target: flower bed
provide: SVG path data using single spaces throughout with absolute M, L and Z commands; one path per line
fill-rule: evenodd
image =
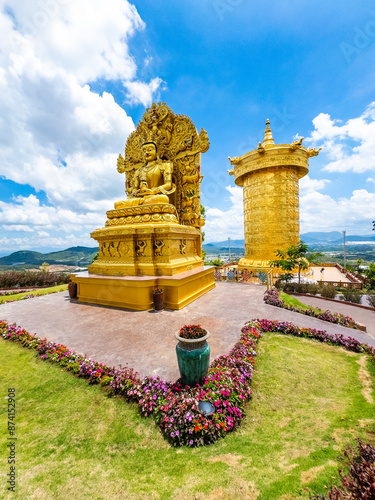
M 309 316 L 316 317 L 316 318 L 343 326 L 355 329 L 361 329 L 360 325 L 357 324 L 351 317 L 343 315 L 339 313 L 332 313 L 329 311 L 323 311 L 319 309 L 304 309 L 297 306 L 288 305 L 283 301 L 279 297 L 279 290 L 275 289 L 270 289 L 265 292 L 264 296 L 264 300 L 267 304 L 282 308 Z
M 341 335 L 330 335 L 325 332 L 307 328 L 300 328 L 289 322 L 270 321 L 262 319 L 247 322 L 243 328 L 240 338 L 228 355 L 219 356 L 211 364 L 207 377 L 202 385 L 194 388 L 182 387 L 179 382 L 173 383 L 162 380 L 158 377 L 146 377 L 142 379 L 132 368 L 117 369 L 109 367 L 68 349 L 67 347 L 39 338 L 16 326 L 9 326 L 6 321 L 0 321 L 0 333 L 5 340 L 15 341 L 30 349 L 36 349 L 41 359 L 56 363 L 92 383 L 108 386 L 113 394 L 121 396 L 126 400 L 138 403 L 142 414 L 147 417 L 152 415 L 157 423 L 163 436 L 174 446 L 197 446 L 211 443 L 233 430 L 240 424 L 247 402 L 252 394 L 251 383 L 255 362 L 257 342 L 264 332 L 275 332 L 313 339 L 341 346 L 356 352 L 367 352 L 375 361 L 375 349 L 352 338 L 345 338 Z M 214 406 L 214 412 L 208 416 L 198 408 L 201 401 L 208 401 Z

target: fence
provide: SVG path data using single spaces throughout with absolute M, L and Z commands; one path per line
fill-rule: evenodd
M 222 267 L 216 267 L 214 273 L 215 277 L 215 281 L 237 282 L 244 283 L 251 283 L 266 284 L 268 290 L 272 285 L 272 271 L 266 271 L 254 272 L 246 270 L 231 269 L 224 266 Z
M 349 282 L 335 281 L 337 282 L 331 281 L 318 281 L 317 283 L 322 286 L 326 286 L 330 285 L 336 287 L 352 289 L 358 289 L 362 290 L 363 286 L 362 282 Z
M 317 282 L 321 285 L 326 285 L 330 284 L 336 287 L 351 288 L 363 289 L 363 284 L 365 284 L 370 280 L 354 272 L 348 271 L 339 264 L 337 263 L 324 263 L 318 265 L 322 267 L 322 268 L 327 267 L 334 267 L 338 269 L 350 282 L 350 283 L 338 281 L 335 282 L 322 280 Z

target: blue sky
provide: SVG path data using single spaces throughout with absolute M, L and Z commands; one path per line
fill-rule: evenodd
M 114 201 L 123 198 L 124 180 L 116 170 L 116 158 L 124 149 L 126 139 L 153 100 L 166 102 L 174 112 L 190 116 L 198 129 L 206 128 L 211 144 L 209 151 L 202 156 L 202 201 L 207 210 L 206 241 L 243 237 L 242 192 L 226 172 L 230 167 L 227 157 L 241 155 L 256 148 L 269 117 L 275 143 L 288 143 L 297 137 L 304 137 L 304 146 L 323 148 L 319 156 L 310 159 L 310 173 L 300 182 L 300 210 L 301 232 L 343 230 L 350 234 L 369 235 L 375 218 L 375 5 L 369 0 L 356 2 L 288 1 L 209 0 L 172 2 L 144 0 L 131 3 L 121 0 L 1 0 L 0 25 L 3 39 L 0 57 L 0 85 L 3 99 L 0 105 L 0 255 L 21 249 L 46 250 L 79 245 L 96 246 L 88 234 L 105 223 L 105 211 L 112 208 Z

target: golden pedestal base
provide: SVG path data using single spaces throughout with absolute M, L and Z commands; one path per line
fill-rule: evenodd
M 201 233 L 199 229 L 190 226 L 178 224 L 175 215 L 176 208 L 168 203 L 164 205 L 151 205 L 112 210 L 107 213 L 108 219 L 105 228 L 95 230 L 90 236 L 99 242 L 99 257 L 88 269 L 90 274 L 97 274 L 109 276 L 171 276 L 203 266 L 203 261 L 201 257 Z
M 176 209 L 172 204 L 151 204 L 111 210 L 107 212 L 108 219 L 105 227 L 94 231 L 91 235 L 99 244 L 99 257 L 88 267 L 88 272 L 70 275 L 72 279 L 77 285 L 77 298 L 81 302 L 139 310 L 148 310 L 153 308 L 152 290 L 157 287 L 162 289 L 165 309 L 180 309 L 215 287 L 214 268 L 204 268 L 201 256 L 201 230 L 195 227 L 177 224 Z
M 245 258 L 241 258 L 238 263 L 238 269 L 242 271 L 245 269 L 252 272 L 260 271 L 267 272 L 272 269 L 269 263 L 269 261 L 265 260 L 255 260 L 249 259 Z
M 139 310 L 148 310 L 153 308 L 152 290 L 156 287 L 163 289 L 164 301 L 164 308 L 177 310 L 181 309 L 215 287 L 214 267 L 202 268 L 181 273 L 175 276 L 162 276 L 158 277 L 148 276 L 137 277 L 121 276 L 123 277 L 97 275 L 84 272 L 70 275 L 72 279 L 77 285 L 77 296 L 79 302 Z

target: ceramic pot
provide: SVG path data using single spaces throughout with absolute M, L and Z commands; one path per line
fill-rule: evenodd
M 162 310 L 163 308 L 163 292 L 153 292 L 153 297 L 154 309 L 157 310 Z
M 68 286 L 68 290 L 70 298 L 70 299 L 74 299 L 77 298 L 77 283 L 73 282 L 69 282 Z
M 198 339 L 185 339 L 179 336 L 179 330 L 175 335 L 176 339 L 179 341 L 176 347 L 176 351 L 181 380 L 182 385 L 194 386 L 203 382 L 208 373 L 210 353 L 210 347 L 207 340 L 210 335 L 209 331 L 205 336 Z

